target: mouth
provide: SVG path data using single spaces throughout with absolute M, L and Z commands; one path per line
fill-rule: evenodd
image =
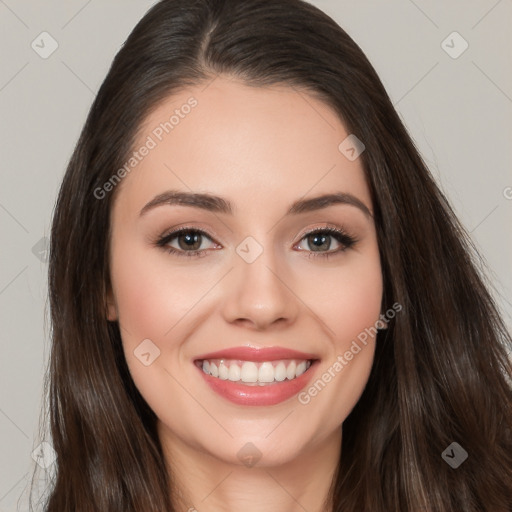
M 224 398 L 239 405 L 274 405 L 289 399 L 298 393 L 305 387 L 312 377 L 314 371 L 320 360 L 310 354 L 275 347 L 262 349 L 255 349 L 247 347 L 240 347 L 202 356 L 194 360 L 195 365 L 206 382 L 212 390 Z
M 299 377 L 307 371 L 315 360 L 295 360 L 297 359 L 259 362 L 236 360 L 213 359 L 196 360 L 195 363 L 204 373 L 215 378 L 236 382 L 250 386 L 266 386 L 275 384 L 286 380 L 290 381 Z

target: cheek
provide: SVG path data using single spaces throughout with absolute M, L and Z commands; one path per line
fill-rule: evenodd
M 367 328 L 375 326 L 381 312 L 381 306 L 383 287 L 380 262 L 377 249 L 364 255 L 359 254 L 353 255 L 336 268 L 308 269 L 308 279 L 300 282 L 299 296 L 304 297 L 305 301 L 322 321 L 327 337 L 331 339 L 337 350 L 341 350 Z
M 365 387 L 372 368 L 378 319 L 381 312 L 383 286 L 380 261 L 376 244 L 373 250 L 357 255 L 351 261 L 339 266 L 335 271 L 310 273 L 308 303 L 316 305 L 315 312 L 321 320 L 327 335 L 332 340 L 329 353 L 323 362 L 316 380 L 299 395 L 299 404 L 306 406 L 304 410 L 322 411 L 314 416 L 319 420 L 318 431 L 328 432 L 338 427 L 346 418 L 359 399 Z
M 336 428 L 344 421 L 358 401 L 367 383 L 373 363 L 375 344 L 377 321 L 381 312 L 382 286 L 381 266 L 376 251 L 369 258 L 358 259 L 358 263 L 332 275 L 327 287 L 328 297 L 319 313 L 327 326 L 331 329 L 332 351 L 323 364 L 317 380 L 299 396 L 299 401 L 308 411 L 310 407 L 317 411 L 324 411 L 317 416 L 323 418 L 323 423 L 318 425 L 319 430 L 329 432 Z M 320 301 L 320 294 L 315 300 Z
M 146 338 L 153 339 L 162 339 L 165 335 L 179 320 L 183 318 L 200 296 L 204 287 L 204 276 L 195 275 L 191 272 L 184 271 L 184 267 L 174 266 L 167 261 L 164 252 L 134 247 L 130 250 L 113 252 L 112 282 L 118 308 L 120 325 L 124 328 L 124 334 L 128 334 L 132 343 Z
M 201 281 L 179 268 L 173 268 L 166 259 L 165 254 L 155 250 L 149 250 L 129 244 L 119 237 L 117 247 L 113 246 L 111 276 L 118 311 L 124 354 L 132 378 L 137 388 L 149 405 L 159 416 L 177 408 L 183 411 L 188 411 L 186 402 L 189 397 L 184 391 L 180 383 L 186 382 L 193 369 L 185 369 L 185 374 L 179 374 L 173 370 L 179 367 L 180 323 L 173 333 L 165 336 L 187 313 L 200 296 Z M 179 341 L 169 344 L 175 337 Z M 204 289 L 204 278 L 202 284 Z
M 354 274 L 347 276 L 336 292 L 337 296 L 329 310 L 329 314 L 338 342 L 344 344 L 348 338 L 352 340 L 367 328 L 375 325 L 379 317 L 382 297 L 382 280 L 379 268 L 372 272 L 371 270 L 364 274 Z
M 117 305 L 118 315 L 124 353 L 132 377 L 138 389 L 152 407 L 162 407 L 161 401 L 168 401 L 162 394 L 163 389 L 169 390 L 168 396 L 181 396 L 182 392 L 179 385 L 169 373 L 169 369 L 181 368 L 181 347 L 186 340 L 189 326 L 189 321 L 193 316 L 194 308 L 211 285 L 211 269 L 200 272 L 193 272 L 186 268 L 186 264 L 172 264 L 165 251 L 145 247 L 119 236 L 112 249 L 111 279 Z M 193 375 L 194 368 L 185 368 L 183 378 L 187 378 Z

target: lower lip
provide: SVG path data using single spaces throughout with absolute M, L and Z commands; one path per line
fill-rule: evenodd
M 285 380 L 281 382 L 274 381 L 274 383 L 261 386 L 251 386 L 242 384 L 228 380 L 223 380 L 205 373 L 201 368 L 194 364 L 212 390 L 223 397 L 232 402 L 239 405 L 252 406 L 266 406 L 278 404 L 292 397 L 297 394 L 308 384 L 319 361 L 315 359 L 310 366 L 307 371 L 292 380 Z

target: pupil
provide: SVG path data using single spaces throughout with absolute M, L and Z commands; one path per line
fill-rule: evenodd
M 202 244 L 198 243 L 198 239 L 199 240 L 201 235 L 196 233 L 194 234 L 188 234 L 182 235 L 179 237 L 180 243 L 181 248 L 188 249 L 196 249 Z M 185 239 L 185 245 L 181 244 L 181 240 L 182 240 Z
M 328 239 L 328 236 L 315 234 L 310 236 L 310 240 L 314 241 L 313 242 L 313 246 L 317 248 L 323 248 L 328 249 L 330 245 L 331 244 L 325 241 Z M 324 246 L 326 247 L 321 247 Z

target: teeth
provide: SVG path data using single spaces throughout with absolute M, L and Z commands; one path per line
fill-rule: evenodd
M 287 379 L 291 380 L 303 374 L 311 365 L 311 361 L 299 360 L 287 360 L 257 363 L 252 361 L 204 360 L 202 363 L 202 368 L 205 373 L 223 380 L 229 380 L 233 382 L 241 382 L 249 384 L 262 385 L 274 382 L 281 382 Z
M 295 361 L 292 361 L 288 366 L 286 371 L 287 377 L 290 380 L 294 378 L 296 373 L 296 365 Z
M 306 370 L 306 363 L 307 362 L 303 361 L 297 366 L 296 371 L 296 375 L 297 377 L 304 373 Z
M 241 372 L 241 370 L 239 366 L 235 364 L 236 365 L 230 365 L 229 369 L 228 378 L 230 381 L 234 381 L 235 382 L 240 380 Z
M 258 381 L 258 374 L 259 376 L 258 368 L 254 362 L 244 362 L 241 369 L 240 375 L 243 382 L 249 383 L 253 383 Z
M 224 380 L 228 380 L 229 376 L 229 370 L 227 366 L 221 361 L 218 368 L 218 375 L 220 379 Z
M 284 381 L 286 378 L 287 373 L 286 372 L 286 368 L 285 363 L 281 362 L 276 366 L 275 370 L 275 374 L 274 376 L 276 381 L 281 382 L 279 381 Z
M 268 383 L 274 381 L 274 369 L 272 363 L 268 362 L 263 362 L 259 369 L 258 378 L 259 383 L 260 382 L 264 382 Z

